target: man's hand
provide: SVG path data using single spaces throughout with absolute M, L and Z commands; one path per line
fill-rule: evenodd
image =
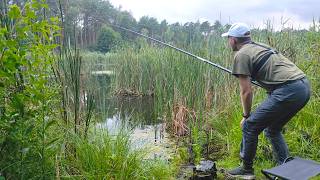
M 243 118 L 240 123 L 240 127 L 242 130 L 243 126 L 244 123 L 246 119 L 247 118 Z

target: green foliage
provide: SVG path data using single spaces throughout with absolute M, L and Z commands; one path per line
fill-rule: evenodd
M 304 49 L 298 48 L 294 50 L 298 52 L 295 59 L 297 64 L 306 74 L 311 83 L 312 91 L 312 95 L 310 100 L 306 106 L 284 127 L 284 135 L 290 150 L 291 156 L 298 156 L 318 161 L 320 161 L 320 155 L 318 149 L 320 145 L 318 141 L 316 141 L 320 136 L 318 129 L 319 129 L 319 119 L 320 117 L 318 111 L 320 105 L 319 102 L 319 66 L 319 62 L 315 54 L 320 53 L 315 47 L 314 42 L 318 41 L 318 32 L 314 31 L 304 32 L 303 37 L 299 31 L 296 35 L 298 36 L 296 39 L 293 32 L 285 44 L 291 43 L 289 44 L 297 44 Z M 239 102 L 230 104 L 225 112 L 221 114 L 223 117 L 214 118 L 212 121 L 214 127 L 216 127 L 216 134 L 223 137 L 214 143 L 224 139 L 226 146 L 222 147 L 222 151 L 226 151 L 225 156 L 221 156 L 218 161 L 218 166 L 226 168 L 234 168 L 239 162 L 239 143 L 241 140 L 242 133 L 239 126 L 239 123 L 241 119 L 241 106 Z M 275 162 L 273 159 L 272 149 L 270 144 L 262 133 L 259 138 L 259 143 L 255 162 L 256 172 L 260 172 L 261 169 L 269 168 L 275 166 Z M 253 105 L 257 106 L 263 99 L 265 95 L 263 91 L 257 91 L 254 96 L 255 101 Z M 275 35 L 276 37 L 272 36 L 272 38 L 278 41 L 277 37 L 285 37 L 281 35 Z M 221 123 L 224 119 L 230 119 L 225 123 Z M 262 174 L 257 173 L 258 177 L 262 179 Z M 238 94 L 233 94 L 235 98 Z M 282 46 L 281 42 L 278 46 Z M 302 42 L 300 38 L 304 39 Z M 294 43 L 296 41 L 301 41 L 299 42 Z
M 50 177 L 53 173 L 53 158 L 52 153 L 55 149 L 54 142 L 57 140 L 47 133 L 50 126 L 56 122 L 54 115 L 55 111 L 51 111 L 51 106 L 57 102 L 54 99 L 56 95 L 55 90 L 56 88 L 49 83 L 49 79 L 48 72 L 50 72 L 49 67 L 53 59 L 50 53 L 56 46 L 53 42 L 56 33 L 59 29 L 56 18 L 46 19 L 42 15 L 48 6 L 41 1 L 32 1 L 32 3 L 25 3 L 22 11 L 16 4 L 7 7 L 5 4 L 3 11 L 9 13 L 1 15 L 0 32 L 0 103 L 0 130 L 1 134 L 0 143 L 0 173 L 8 179 L 25 179 Z
M 218 167 L 235 167 L 239 161 L 239 145 L 242 133 L 239 124 L 241 117 L 241 109 L 236 81 L 232 78 L 208 66 L 195 61 L 187 56 L 170 49 L 155 46 L 145 41 L 139 48 L 132 47 L 124 49 L 113 55 L 113 59 L 116 64 L 115 71 L 114 89 L 132 89 L 145 94 L 150 91 L 154 93 L 156 107 L 159 114 L 164 116 L 168 123 L 171 123 L 173 109 L 175 103 L 180 102 L 189 109 L 195 111 L 196 117 L 188 127 L 194 128 L 192 136 L 194 156 L 199 159 L 199 152 L 206 152 L 203 148 L 205 144 L 205 135 L 199 132 L 207 131 L 204 126 L 211 126 L 209 153 L 210 158 L 218 159 Z M 285 29 L 285 31 L 279 32 L 264 30 L 254 30 L 253 38 L 257 41 L 275 43 L 276 47 L 293 61 L 305 72 L 312 83 L 312 90 L 313 96 L 308 105 L 287 125 L 285 134 L 292 154 L 310 158 L 319 161 L 319 154 L 316 149 L 320 145 L 313 140 L 320 136 L 315 129 L 320 128 L 316 125 L 319 118 L 317 110 L 319 106 L 319 67 L 317 42 L 319 33 L 315 31 L 297 31 Z M 231 67 L 232 59 L 232 53 L 227 50 L 226 41 L 217 34 L 213 34 L 208 37 L 207 45 L 203 44 L 204 40 L 200 39 L 188 45 L 183 44 L 195 54 L 211 59 L 215 62 L 226 67 Z M 256 165 L 257 169 L 273 166 L 271 145 L 262 135 L 259 142 Z M 255 94 L 254 109 L 265 98 L 265 92 L 257 88 Z M 184 155 L 191 155 L 181 149 L 178 153 L 185 159 Z M 209 98 L 211 91 L 213 97 Z M 222 27 L 217 23 L 217 28 Z
M 91 124 L 92 119 L 95 117 L 97 111 L 95 111 L 96 99 L 97 93 L 101 91 L 97 86 L 99 86 L 98 79 L 94 77 L 91 73 L 92 69 L 88 63 L 83 63 L 83 57 L 78 49 L 74 51 L 69 49 L 65 49 L 61 54 L 57 60 L 53 69 L 55 73 L 56 81 L 60 86 L 61 110 L 62 108 L 61 117 L 63 120 L 64 126 L 71 127 L 73 128 L 74 133 L 81 137 L 86 138 Z
M 200 161 L 202 156 L 202 147 L 198 144 L 193 144 L 192 147 L 195 158 L 194 162 L 195 164 L 199 164 Z
M 189 51 L 227 67 L 231 67 L 232 59 L 231 51 L 227 48 L 226 41 L 219 36 L 229 25 L 223 25 L 217 20 L 212 27 L 209 22 L 194 22 L 168 24 L 165 20 L 160 23 L 154 18 L 145 16 L 137 22 L 130 13 L 113 7 L 109 1 L 97 0 L 81 0 L 59 1 L 61 4 L 49 1 L 50 10 L 43 0 L 22 1 L 18 5 L 1 2 L 1 6 L 0 29 L 0 174 L 7 179 L 45 179 L 62 178 L 85 179 L 170 179 L 174 175 L 175 165 L 189 162 L 191 153 L 195 162 L 199 162 L 207 145 L 210 158 L 217 159 L 219 167 L 234 167 L 238 161 L 238 152 L 241 135 L 239 124 L 241 117 L 241 109 L 236 82 L 233 78 L 209 66 L 200 63 L 171 49 L 160 47 L 127 32 L 118 33 L 104 25 L 111 22 L 175 44 Z M 156 109 L 159 116 L 167 121 L 169 129 L 175 105 L 181 103 L 194 117 L 187 122 L 192 134 L 185 138 L 188 142 L 178 149 L 178 154 L 170 165 L 160 160 L 143 160 L 144 150 L 133 150 L 130 146 L 130 141 L 126 135 L 113 136 L 94 134 L 89 135 L 91 118 L 95 116 L 93 109 L 94 97 L 104 101 L 108 95 L 105 91 L 110 88 L 114 91 L 125 89 L 144 95 L 154 95 Z M 254 39 L 271 44 L 298 64 L 307 74 L 312 83 L 313 95 L 310 103 L 287 125 L 285 133 L 292 154 L 314 159 L 320 160 L 319 149 L 319 91 L 320 87 L 319 74 L 319 25 L 315 23 L 310 31 L 296 31 L 288 28 L 280 32 L 275 32 L 270 29 L 253 31 Z M 270 144 L 261 135 L 259 142 L 256 165 L 259 169 L 273 166 Z M 84 48 L 97 44 L 97 50 L 104 53 L 114 49 L 114 53 L 100 54 L 96 53 L 85 54 L 86 62 L 82 61 L 83 56 L 77 51 L 60 52 L 53 42 L 60 39 L 64 45 L 69 43 Z M 90 66 L 99 66 L 100 70 L 109 70 L 115 73 L 110 79 L 104 80 L 92 79 Z M 135 40 L 136 46 L 123 46 L 119 49 L 118 43 L 121 39 L 126 40 Z M 48 13 L 60 16 L 64 34 L 60 37 L 57 17 L 48 17 Z M 255 108 L 264 96 L 264 92 L 258 90 L 255 95 Z M 57 63 L 53 63 L 53 52 L 61 53 Z M 108 84 L 108 88 L 95 89 L 102 86 Z M 54 75 L 58 81 L 58 85 L 53 80 Z M 105 109 L 105 104 L 101 103 L 101 109 Z M 55 70 L 53 75 L 51 68 Z
M 147 152 L 142 149 L 132 149 L 130 140 L 128 135 L 120 133 L 115 136 L 111 136 L 103 132 L 93 134 L 95 135 L 88 141 L 74 136 L 72 141 L 77 149 L 76 154 L 68 159 L 64 162 L 60 168 L 62 177 L 65 177 L 79 179 L 152 179 L 171 179 L 172 171 L 172 166 L 161 160 L 147 160 L 143 158 Z M 73 175 L 64 171 L 66 169 L 72 169 Z
M 189 156 L 188 149 L 185 147 L 182 147 L 178 148 L 178 156 L 180 157 L 180 161 L 186 164 L 188 163 Z
M 309 59 L 307 60 L 312 60 L 318 62 L 320 62 L 320 33 L 319 35 L 320 27 L 320 23 L 316 24 L 315 21 L 312 28 L 314 31 L 307 32 L 307 49 L 309 57 L 308 57 Z M 314 33 L 317 32 L 319 33 Z
M 98 40 L 96 48 L 99 51 L 103 53 L 107 53 L 108 52 L 112 49 L 116 47 L 121 39 L 121 37 L 119 33 L 114 31 L 113 29 L 107 26 L 104 26 L 101 30 L 98 37 Z
M 90 49 L 97 44 L 99 39 L 97 33 L 103 29 L 105 24 L 116 24 L 120 26 L 135 30 L 139 32 L 148 31 L 147 35 L 170 42 L 175 42 L 175 44 L 185 45 L 199 42 L 198 40 L 206 39 L 211 33 L 219 34 L 226 29 L 219 21 L 216 21 L 214 25 L 212 25 L 207 21 L 202 23 L 198 22 L 194 23 L 190 22 L 183 24 L 176 23 L 170 24 L 165 20 L 161 20 L 160 24 L 156 18 L 147 16 L 143 16 L 137 21 L 130 12 L 122 10 L 121 8 L 114 7 L 109 1 L 99 0 L 74 0 L 54 2 L 53 0 L 49 0 L 50 13 L 56 16 L 60 16 L 64 28 L 63 37 L 64 44 L 76 45 L 81 48 Z M 128 31 L 120 31 L 121 37 L 123 39 L 134 42 L 137 36 Z
M 158 22 L 156 18 L 146 16 L 142 16 L 144 17 L 141 17 L 138 23 L 138 27 L 139 31 L 144 30 L 142 29 L 147 29 L 149 33 L 148 36 L 154 37 L 155 35 L 159 33 L 159 27 L 160 27 Z

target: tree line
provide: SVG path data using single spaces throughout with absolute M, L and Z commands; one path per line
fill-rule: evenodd
M 118 42 L 125 41 L 135 41 L 136 36 L 131 33 L 111 27 L 110 24 L 115 24 L 119 26 L 134 30 L 149 36 L 168 42 L 181 45 L 189 45 L 193 42 L 201 40 L 208 37 L 211 33 L 221 34 L 229 25 L 223 25 L 217 19 L 212 25 L 209 21 L 201 22 L 189 22 L 182 24 L 177 22 L 170 24 L 165 20 L 159 21 L 155 17 L 144 16 L 137 20 L 133 17 L 131 13 L 113 5 L 107 0 L 70 0 L 66 1 L 58 0 L 47 0 L 52 16 L 59 16 L 63 24 L 63 36 L 64 42 L 72 45 L 77 44 L 79 48 L 89 49 L 104 52 L 110 51 Z

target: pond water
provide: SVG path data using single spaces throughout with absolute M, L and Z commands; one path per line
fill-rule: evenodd
M 119 131 L 124 130 L 125 132 L 129 132 L 133 148 L 147 148 L 149 152 L 145 158 L 148 159 L 161 158 L 167 160 L 171 159 L 170 155 L 174 154 L 173 153 L 173 149 L 174 143 L 170 140 L 169 135 L 165 130 L 166 124 L 159 118 L 155 112 L 154 107 L 154 101 L 152 97 L 116 97 L 108 99 L 105 103 L 107 104 L 107 108 L 106 113 L 102 116 L 103 120 L 95 125 L 98 128 L 105 129 L 112 135 L 116 135 Z

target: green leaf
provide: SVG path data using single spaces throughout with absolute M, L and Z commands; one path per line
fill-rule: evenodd
M 9 17 L 12 19 L 16 19 L 20 17 L 21 17 L 21 12 L 19 7 L 15 4 L 11 6 L 8 15 L 9 13 Z
M 46 144 L 45 146 L 48 147 L 50 146 L 55 142 L 61 138 L 59 137 L 53 139 L 47 143 Z
M 26 16 L 31 19 L 35 19 L 37 17 L 35 12 L 28 8 L 27 10 L 26 8 Z
M 55 124 L 57 122 L 54 120 L 52 120 L 48 122 L 45 127 L 45 131 L 51 126 Z
M 25 131 L 24 135 L 27 136 L 31 133 L 34 128 L 34 126 L 32 123 Z

